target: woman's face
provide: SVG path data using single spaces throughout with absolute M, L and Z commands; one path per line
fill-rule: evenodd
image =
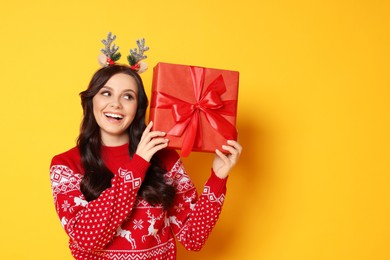
M 96 121 L 100 128 L 101 136 L 103 144 L 107 146 L 115 146 L 124 144 L 130 141 L 126 131 L 132 122 L 136 114 L 138 101 L 138 88 L 135 79 L 127 74 L 119 73 L 111 77 L 107 82 L 92 99 L 93 105 L 93 111 Z

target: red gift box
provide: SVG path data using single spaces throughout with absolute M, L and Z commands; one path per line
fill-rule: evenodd
M 223 150 L 221 147 L 228 140 L 237 140 L 236 118 L 239 72 L 233 71 L 192 66 L 163 63 L 158 63 L 154 69 L 153 77 L 150 114 L 149 119 L 154 122 L 153 130 L 165 131 L 170 141 L 168 147 L 181 150 L 181 156 L 188 156 L 191 151 L 197 151 L 214 152 L 216 148 Z

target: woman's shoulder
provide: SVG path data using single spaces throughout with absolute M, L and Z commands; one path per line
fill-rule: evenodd
M 56 155 L 52 159 L 50 167 L 50 177 L 52 184 L 53 190 L 56 185 L 65 185 L 62 187 L 66 188 L 67 185 L 76 185 L 73 181 L 80 182 L 84 171 L 81 165 L 81 161 L 79 153 L 79 150 L 76 146 L 64 152 Z
M 80 153 L 78 147 L 76 146 L 66 151 L 56 155 L 52 158 L 52 165 L 57 164 L 63 164 L 67 165 L 74 164 L 74 163 L 79 164 L 80 162 Z

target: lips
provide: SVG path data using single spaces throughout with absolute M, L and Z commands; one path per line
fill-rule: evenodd
M 104 114 L 107 118 L 111 118 L 116 120 L 120 120 L 123 119 L 124 116 L 119 114 L 113 113 L 104 113 Z

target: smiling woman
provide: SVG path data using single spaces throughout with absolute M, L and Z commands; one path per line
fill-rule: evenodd
M 118 73 L 111 77 L 103 87 L 99 90 L 98 94 L 93 97 L 93 110 L 96 121 L 100 128 L 102 143 L 108 146 L 115 146 L 122 145 L 130 141 L 126 130 L 132 122 L 135 116 L 137 110 L 138 90 L 137 84 L 133 77 L 123 73 Z
M 153 123 L 145 124 L 145 114 L 148 103 L 141 78 L 135 69 L 137 66 L 118 65 L 114 63 L 103 67 L 95 73 L 87 89 L 80 93 L 84 115 L 76 147 L 54 157 L 51 164 L 51 181 L 56 209 L 62 224 L 70 239 L 69 245 L 73 256 L 77 259 L 176 259 L 175 237 L 189 250 L 200 250 L 216 223 L 221 211 L 226 191 L 227 175 L 237 161 L 242 148 L 236 141 L 229 141 L 224 147 L 226 154 L 216 151 L 210 177 L 206 183 L 203 194 L 199 197 L 194 185 L 184 169 L 177 152 L 166 148 L 169 141 L 161 131 L 151 131 Z

